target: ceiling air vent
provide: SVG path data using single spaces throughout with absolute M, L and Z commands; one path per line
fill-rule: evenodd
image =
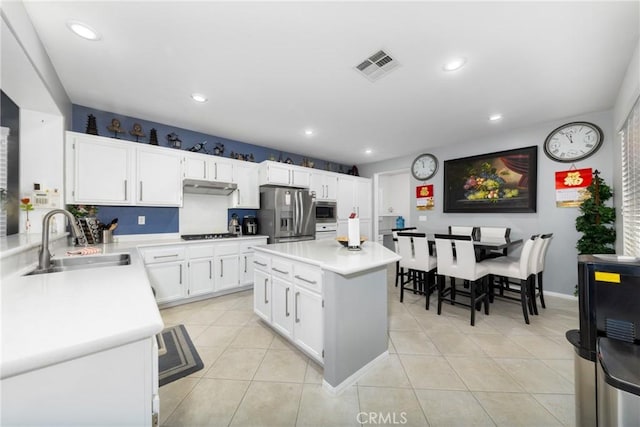
M 387 52 L 380 50 L 359 64 L 355 68 L 371 81 L 376 81 L 397 67 L 400 64 L 390 56 Z

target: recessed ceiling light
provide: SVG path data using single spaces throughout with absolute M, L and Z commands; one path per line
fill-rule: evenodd
M 191 96 L 192 99 L 197 102 L 202 103 L 206 102 L 207 100 L 206 96 L 202 94 L 197 93 L 193 93 Z
M 77 35 L 83 38 L 91 41 L 95 41 L 101 38 L 100 34 L 95 30 L 89 26 L 81 22 L 77 21 L 68 21 L 67 24 L 68 28 Z
M 315 132 L 311 129 L 306 129 L 304 132 L 306 136 L 312 136 L 314 133 Z
M 490 116 L 489 116 L 488 120 L 493 122 L 501 120 L 503 116 L 501 115 L 503 114 L 494 114 Z
M 365 154 L 370 154 L 372 153 L 372 149 L 366 149 L 365 152 Z
M 454 71 L 459 69 L 463 67 L 466 63 L 466 58 L 456 58 L 451 60 L 444 64 L 443 69 L 445 71 Z

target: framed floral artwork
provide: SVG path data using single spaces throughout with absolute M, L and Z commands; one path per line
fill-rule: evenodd
M 498 152 L 444 161 L 444 213 L 531 213 L 536 212 L 537 191 L 537 146 L 523 148 Z

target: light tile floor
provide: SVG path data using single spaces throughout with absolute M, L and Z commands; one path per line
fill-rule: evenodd
M 162 310 L 161 314 L 167 326 L 181 323 L 185 325 L 205 365 L 204 369 L 160 388 L 161 410 L 160 424 L 166 426 L 340 426 L 365 425 L 450 426 L 574 426 L 573 350 L 564 337 L 564 331 L 578 327 L 576 301 L 546 296 L 547 307 L 531 318 L 531 325 L 524 325 L 519 303 L 497 301 L 492 304 L 490 316 L 477 313 L 475 328 L 470 326 L 468 308 L 445 305 L 441 316 L 436 315 L 435 296 L 428 312 L 424 308 L 424 300 L 411 294 L 405 295 L 405 303 L 399 303 L 399 290 L 393 286 L 392 269 L 388 273 L 389 357 L 376 365 L 353 386 L 337 397 L 330 396 L 321 388 L 322 368 L 281 338 L 254 315 L 252 292 L 247 291 Z

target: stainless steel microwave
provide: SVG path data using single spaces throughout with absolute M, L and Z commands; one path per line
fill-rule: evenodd
M 315 210 L 316 223 L 337 223 L 337 206 L 336 202 L 330 201 L 317 201 Z

